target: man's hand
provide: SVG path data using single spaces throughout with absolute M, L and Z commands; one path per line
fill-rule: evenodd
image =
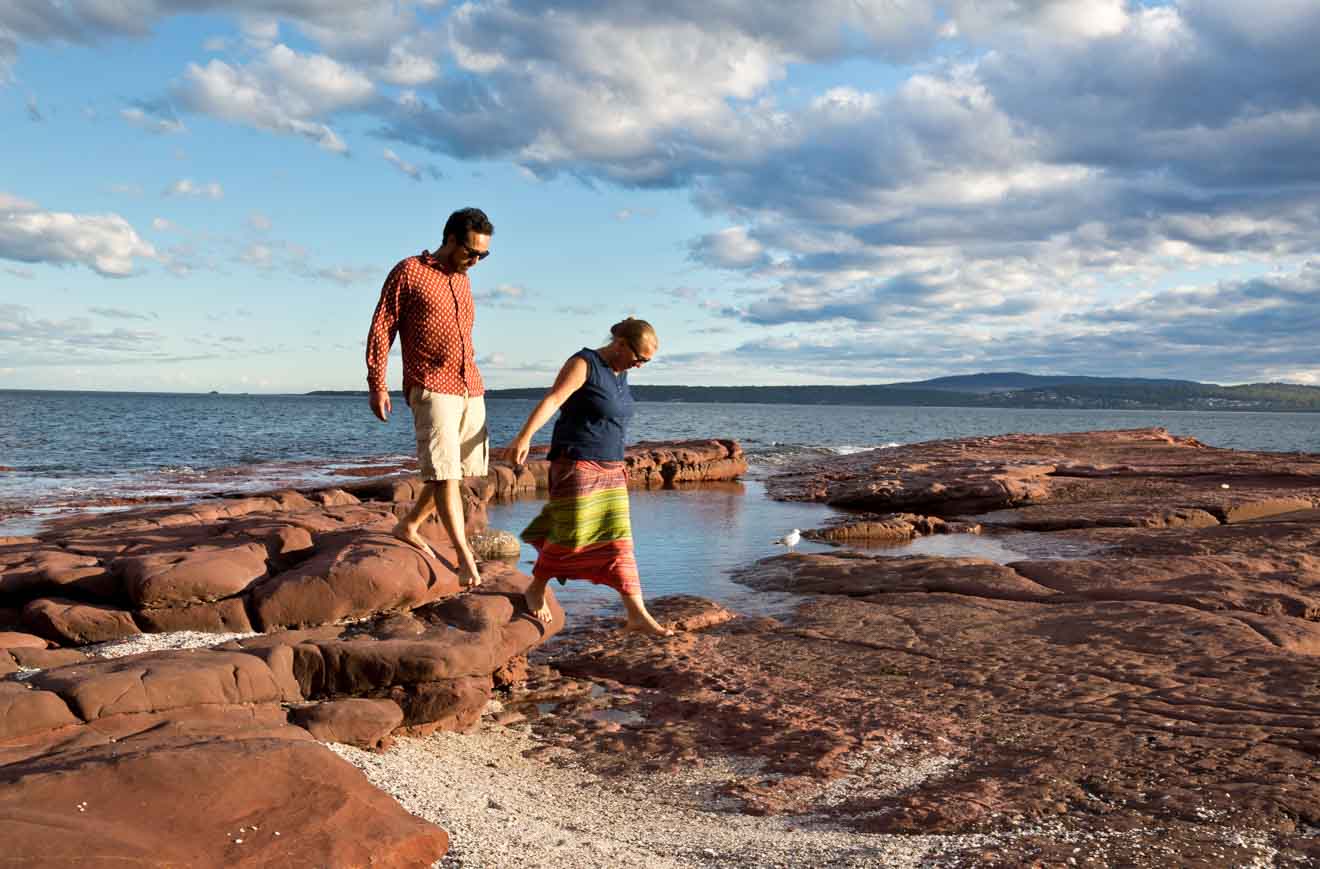
M 387 390 L 378 390 L 372 392 L 370 396 L 370 406 L 374 415 L 383 422 L 387 422 L 392 409 L 391 400 Z

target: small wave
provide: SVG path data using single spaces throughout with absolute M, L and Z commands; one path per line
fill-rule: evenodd
M 859 445 L 854 444 L 832 445 L 817 445 L 795 444 L 773 442 L 769 446 L 746 448 L 745 453 L 749 462 L 759 465 L 777 467 L 813 460 L 845 455 L 850 455 L 876 449 L 899 447 L 901 443 L 891 442 L 881 444 Z
M 842 445 L 826 448 L 838 455 L 849 455 L 876 449 L 890 449 L 902 446 L 900 442 L 890 442 L 882 444 L 860 445 Z
M 165 466 L 158 468 L 156 472 L 160 474 L 179 476 L 204 476 L 206 471 L 199 471 L 190 466 L 185 465 L 181 466 Z

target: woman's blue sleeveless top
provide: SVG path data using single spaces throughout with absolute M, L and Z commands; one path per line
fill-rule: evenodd
M 634 402 L 629 388 L 626 372 L 617 376 L 596 350 L 584 348 L 572 357 L 585 359 L 588 367 L 587 381 L 564 402 L 553 429 L 549 459 L 563 458 L 593 461 L 621 461 L 624 457 L 624 444 L 628 422 L 634 412 Z

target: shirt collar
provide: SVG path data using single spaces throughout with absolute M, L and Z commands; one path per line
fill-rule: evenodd
M 455 274 L 441 262 L 435 254 L 428 250 L 423 250 L 417 257 L 423 264 L 442 272 L 447 275 Z

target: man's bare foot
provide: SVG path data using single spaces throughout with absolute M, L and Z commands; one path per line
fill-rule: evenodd
M 483 581 L 478 568 L 474 560 L 468 560 L 466 564 L 462 566 L 458 572 L 458 582 L 461 587 L 469 590 L 481 586 Z
M 548 624 L 553 620 L 552 612 L 545 598 L 545 584 L 538 582 L 533 582 L 524 595 L 526 604 L 528 609 L 538 621 Z
M 621 630 L 626 633 L 639 633 L 645 635 L 660 637 L 669 637 L 674 635 L 674 631 L 661 625 L 652 618 L 648 617 L 643 620 L 636 620 L 629 618 L 625 623 Z
M 398 539 L 420 550 L 427 555 L 433 558 L 435 557 L 435 553 L 421 537 L 415 528 L 410 528 L 401 523 L 392 530 L 391 534 Z

